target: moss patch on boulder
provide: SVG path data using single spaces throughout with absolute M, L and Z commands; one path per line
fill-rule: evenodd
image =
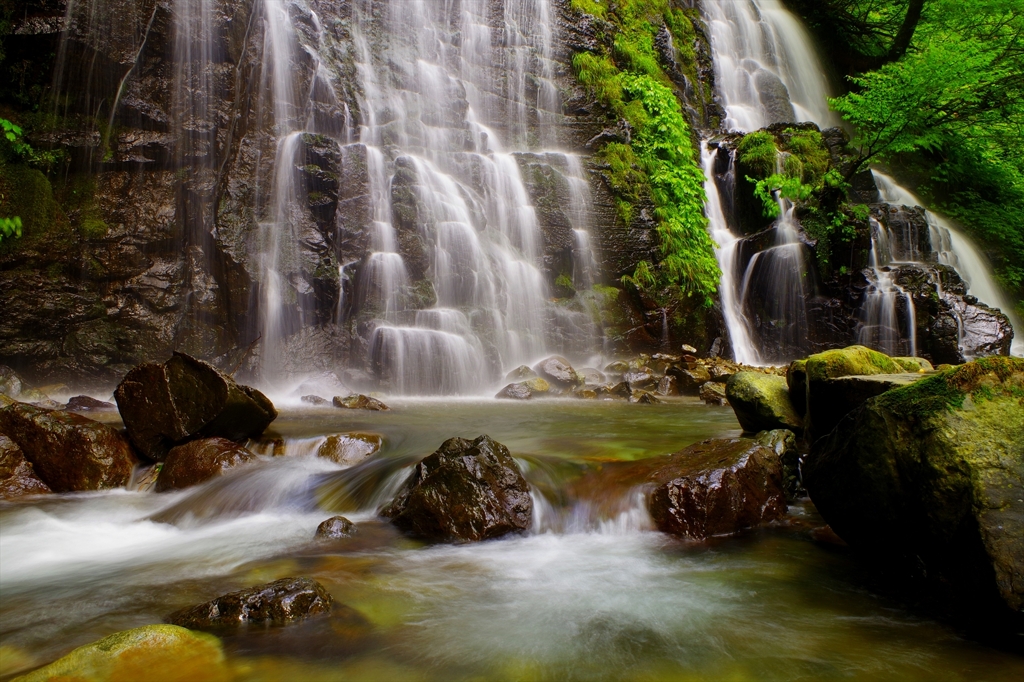
M 903 372 L 904 368 L 887 355 L 863 346 L 856 345 L 845 348 L 826 351 L 808 357 L 805 364 L 807 380 L 812 382 L 852 375 L 894 374 Z

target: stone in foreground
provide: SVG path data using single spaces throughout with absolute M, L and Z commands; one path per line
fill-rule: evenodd
M 782 517 L 787 509 L 781 461 L 775 452 L 748 439 L 712 439 L 691 446 L 670 456 L 665 464 L 648 477 L 656 486 L 650 494 L 648 504 L 651 515 L 658 529 L 667 533 L 700 540 L 713 536 L 733 533 Z
M 51 493 L 50 488 L 36 475 L 31 463 L 26 460 L 20 448 L 6 436 L 0 433 L 0 499 L 13 499 L 28 495 Z
M 340 515 L 329 518 L 318 525 L 315 535 L 315 539 L 330 540 L 348 538 L 352 536 L 356 531 L 355 525 L 348 519 Z
M 358 395 L 342 396 L 334 396 L 333 403 L 335 407 L 347 409 L 361 409 L 373 411 L 387 411 L 391 409 L 381 401 L 365 395 L 359 394 Z
M 157 492 L 194 486 L 239 466 L 255 461 L 259 458 L 243 446 L 224 438 L 208 438 L 189 442 L 172 448 L 165 461 L 157 479 L 155 488 Z
M 163 364 L 146 363 L 133 368 L 115 390 L 115 399 L 131 441 L 141 453 L 154 460 L 163 460 L 175 445 L 195 437 L 222 437 L 237 441 L 258 437 L 277 416 L 277 411 L 269 399 L 256 389 L 238 384 L 211 365 L 181 353 L 176 353 Z
M 72 492 L 124 487 L 129 481 L 137 461 L 127 440 L 115 429 L 77 414 L 34 407 L 23 403 L 16 403 L 0 410 L 0 432 L 8 436 L 21 450 L 27 460 L 32 463 L 35 474 L 55 492 Z
M 842 420 L 834 431 L 815 443 L 803 466 L 804 484 L 822 516 L 841 538 L 854 547 L 876 554 L 888 563 L 904 560 L 921 563 L 929 576 L 937 577 L 973 607 L 1024 615 L 1024 360 L 1013 358 L 988 358 L 952 368 L 872 398 Z
M 227 682 L 233 677 L 226 664 L 223 650 L 219 638 L 206 633 L 194 632 L 179 626 L 162 624 L 145 626 L 115 633 L 95 642 L 77 648 L 56 661 L 16 679 L 20 682 L 51 682 L 55 680 L 82 682 L 120 682 L 148 680 L 158 680 L 162 682 Z
M 282 625 L 316 615 L 328 613 L 332 609 L 333 598 L 320 583 L 308 578 L 286 578 L 224 595 L 205 603 L 179 610 L 166 618 L 167 622 L 184 627 L 196 629 L 235 627 L 245 625 L 277 626 Z
M 532 518 L 532 502 L 527 484 L 514 460 L 506 447 L 484 435 L 473 441 L 455 437 L 444 442 L 438 450 L 419 462 L 400 493 L 381 513 L 403 530 L 431 540 L 450 542 L 464 542 L 486 540 L 529 529 Z
M 738 372 L 729 379 L 726 385 L 726 397 L 745 432 L 754 433 L 766 430 L 781 429 L 788 429 L 798 434 L 802 433 L 803 427 L 802 421 L 791 403 L 786 379 L 780 376 L 755 372 Z

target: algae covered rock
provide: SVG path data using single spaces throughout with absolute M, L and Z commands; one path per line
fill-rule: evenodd
M 830 350 L 810 356 L 803 362 L 808 382 L 812 382 L 852 375 L 898 374 L 904 371 L 902 366 L 893 359 L 882 353 L 863 346 L 856 345 L 845 348 Z
M 152 680 L 162 682 L 228 682 L 232 677 L 226 663 L 220 640 L 215 636 L 172 625 L 161 624 L 145 626 L 115 633 L 95 642 L 79 647 L 55 662 L 15 679 L 19 682 L 49 682 L 55 680 L 74 680 L 78 682 L 109 682 L 133 680 Z
M 895 560 L 903 558 L 922 564 L 930 576 L 937 576 L 973 605 L 1024 614 L 1024 360 L 1013 358 L 987 358 L 949 369 L 870 399 L 842 420 L 834 431 L 815 443 L 803 466 L 804 485 L 825 520 L 849 545 Z
M 245 625 L 282 625 L 315 615 L 329 613 L 333 604 L 333 598 L 319 582 L 308 578 L 287 578 L 223 595 L 208 602 L 180 610 L 168 616 L 167 621 L 173 624 L 194 629 L 235 627 Z
M 238 384 L 209 364 L 182 353 L 176 353 L 163 364 L 146 363 L 131 369 L 115 390 L 115 399 L 131 441 L 142 454 L 154 460 L 163 460 L 173 446 L 195 437 L 221 437 L 238 441 L 258 437 L 277 416 L 277 412 L 270 400 L 256 389 Z
M 207 438 L 193 441 L 172 448 L 165 461 L 157 478 L 155 488 L 157 492 L 188 487 L 196 485 L 236 467 L 256 461 L 258 457 L 243 446 L 224 438 Z
M 532 502 L 527 484 L 514 460 L 506 447 L 485 435 L 471 441 L 461 438 L 453 438 L 444 442 L 439 449 L 418 463 L 400 493 L 381 513 L 403 530 L 428 539 L 451 542 L 479 541 L 529 529 L 532 517 Z
M 786 378 L 777 375 L 754 372 L 738 372 L 729 379 L 726 385 L 726 397 L 745 432 L 755 433 L 766 430 L 781 429 L 788 429 L 798 434 L 802 433 L 803 427 L 802 421 L 791 403 Z
M 85 491 L 123 487 L 128 483 L 137 460 L 127 440 L 116 429 L 77 414 L 44 409 L 21 403 L 15 403 L 0 410 L 0 432 L 6 435 L 16 444 L 33 467 L 35 474 L 55 492 Z
M 893 357 L 892 360 L 907 372 L 932 371 L 934 368 L 931 363 L 927 359 L 918 357 Z

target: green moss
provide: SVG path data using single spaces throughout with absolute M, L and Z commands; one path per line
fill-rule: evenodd
M 601 18 L 605 17 L 608 10 L 608 2 L 611 0 L 571 0 L 571 6 L 578 11 Z
M 998 396 L 1009 396 L 1019 399 L 1021 408 L 1024 409 L 1024 358 L 993 357 L 978 360 L 945 370 L 934 376 L 922 379 L 908 386 L 886 392 L 878 399 L 880 405 L 905 418 L 923 418 L 939 412 L 964 408 L 968 395 L 975 402 L 991 400 Z
M 806 360 L 806 370 L 808 381 L 819 381 L 846 376 L 888 374 L 903 373 L 903 368 L 886 355 L 862 346 L 856 345 L 841 349 L 830 350 L 810 356 Z
M 109 230 L 109 226 L 101 219 L 94 216 L 84 217 L 80 222 L 78 229 L 80 234 L 84 239 L 91 240 L 96 240 L 101 239 L 106 236 Z
M 51 184 L 44 174 L 38 170 L 19 164 L 5 165 L 0 165 L 0 195 L 3 201 L 2 215 L 6 217 L 19 216 L 22 221 L 23 233 L 27 236 L 37 235 L 47 231 L 54 223 L 56 216 L 56 205 Z
M 737 148 L 739 162 L 745 167 L 746 171 L 758 179 L 766 178 L 775 172 L 778 152 L 773 134 L 765 131 L 756 131 L 743 136 Z
M 799 130 L 790 128 L 783 132 L 786 137 L 784 148 L 800 160 L 802 165 L 802 182 L 813 185 L 818 183 L 829 169 L 831 162 L 831 157 L 820 132 L 813 130 Z

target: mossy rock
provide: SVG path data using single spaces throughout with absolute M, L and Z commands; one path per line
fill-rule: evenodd
M 807 380 L 812 382 L 854 375 L 896 374 L 904 371 L 903 367 L 887 355 L 863 346 L 856 345 L 845 348 L 825 351 L 808 357 L 805 364 Z
M 44 174 L 37 170 L 21 165 L 0 165 L 0 195 L 3 195 L 3 217 L 19 216 L 22 220 L 24 235 L 28 236 L 40 234 L 48 230 L 55 223 L 56 207 L 51 184 Z
M 763 179 L 775 172 L 778 153 L 774 136 L 768 131 L 755 131 L 744 136 L 740 141 L 737 148 L 739 162 L 744 171 L 757 179 Z
M 831 527 L 851 546 L 877 554 L 889 566 L 901 560 L 920 567 L 968 608 L 1024 618 L 1024 437 L 1024 359 L 999 357 L 980 360 L 950 369 L 873 398 L 845 417 L 831 434 L 815 443 L 803 466 L 804 483 L 817 508 Z
M 115 633 L 96 642 L 80 647 L 49 665 L 17 678 L 14 682 L 44 682 L 52 680 L 74 680 L 78 682 L 108 682 L 138 680 L 158 682 L 225 682 L 231 678 L 220 641 L 217 637 L 172 625 L 161 624 L 145 626 Z
M 754 372 L 739 372 L 730 377 L 726 385 L 726 396 L 745 432 L 755 433 L 777 429 L 788 429 L 797 434 L 803 433 L 803 424 L 790 399 L 786 378 L 777 375 Z
M 891 359 L 907 372 L 932 371 L 934 368 L 930 362 L 924 358 L 914 357 L 895 357 Z

